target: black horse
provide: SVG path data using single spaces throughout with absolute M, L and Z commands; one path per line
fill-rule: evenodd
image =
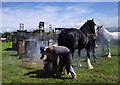
M 61 46 L 65 46 L 69 48 L 72 53 L 73 56 L 75 49 L 78 49 L 79 53 L 81 49 L 85 48 L 87 52 L 87 57 L 88 67 L 89 69 L 93 69 L 93 67 L 90 62 L 90 51 L 94 48 L 95 44 L 92 43 L 95 43 L 95 27 L 96 23 L 95 25 L 93 18 L 92 20 L 87 20 L 87 21 L 79 30 L 77 29 L 66 29 L 61 32 L 58 37 L 58 45 Z

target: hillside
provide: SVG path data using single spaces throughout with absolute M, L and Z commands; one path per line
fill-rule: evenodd
M 111 32 L 115 32 L 119 31 L 120 33 L 120 27 L 107 27 L 106 29 Z

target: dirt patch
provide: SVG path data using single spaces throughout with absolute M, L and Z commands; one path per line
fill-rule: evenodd
M 43 65 L 43 61 L 38 58 L 32 58 L 30 59 L 22 61 L 25 62 L 30 63 Z

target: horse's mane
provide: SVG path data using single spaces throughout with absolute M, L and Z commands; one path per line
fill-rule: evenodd
M 85 25 L 86 26 L 88 22 L 89 21 L 85 22 L 81 28 L 80 29 L 80 30 L 84 29 Z
M 86 24 L 82 24 L 84 25 L 78 30 L 83 31 L 88 31 L 91 32 L 89 31 L 94 30 L 95 33 L 95 29 L 91 29 L 91 27 L 89 27 L 95 25 L 94 21 L 93 23 L 93 18 L 92 20 L 86 20 L 88 21 L 84 23 Z M 93 33 L 93 32 L 92 31 L 92 33 Z
M 106 33 L 110 33 L 108 30 L 102 27 L 103 31 L 108 32 Z
M 110 32 L 102 26 L 98 26 L 101 28 L 102 28 L 103 31 L 110 34 L 112 33 Z

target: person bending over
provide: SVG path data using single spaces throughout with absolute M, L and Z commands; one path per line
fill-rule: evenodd
M 56 72 L 56 76 L 59 77 L 61 77 L 63 70 L 64 65 L 67 71 L 67 74 L 71 73 L 73 81 L 74 80 L 76 80 L 77 79 L 76 74 L 74 71 L 73 67 L 71 63 L 71 60 L 72 58 L 70 50 L 66 47 L 64 46 L 54 46 L 51 48 L 47 47 L 49 48 L 41 47 L 43 46 L 39 47 L 42 48 L 41 51 L 42 56 L 41 59 L 45 57 L 42 55 L 47 55 L 47 57 L 51 60 L 55 62 L 53 66 L 55 66 L 52 68 L 54 68 Z M 57 62 L 58 55 L 60 60 L 59 61 L 59 65 L 58 67 L 56 62 Z

